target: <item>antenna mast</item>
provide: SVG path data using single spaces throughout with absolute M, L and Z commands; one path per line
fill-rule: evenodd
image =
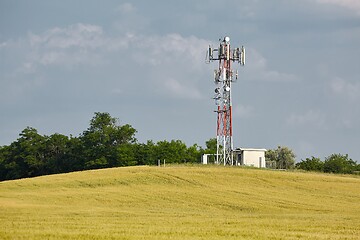
M 245 63 L 245 51 L 244 47 L 231 49 L 230 46 L 230 38 L 225 36 L 223 40 L 220 39 L 220 44 L 219 48 L 215 49 L 210 46 L 209 47 L 206 60 L 207 64 L 213 61 L 219 61 L 219 69 L 214 70 L 215 94 L 214 98 L 218 109 L 214 111 L 217 113 L 217 128 L 216 132 L 217 146 L 216 163 L 219 164 L 230 165 L 234 165 L 233 156 L 233 141 L 232 118 L 231 83 L 237 80 L 238 76 L 238 72 L 236 69 L 235 80 L 233 71 L 231 68 L 231 62 L 237 62 L 244 67 Z

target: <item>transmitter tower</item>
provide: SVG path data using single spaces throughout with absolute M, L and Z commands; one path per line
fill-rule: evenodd
M 231 84 L 237 80 L 238 76 L 238 72 L 236 69 L 235 76 L 231 66 L 231 62 L 236 62 L 243 66 L 245 65 L 245 51 L 244 47 L 231 49 L 230 44 L 230 37 L 224 37 L 224 39 L 220 39 L 220 44 L 218 48 L 213 48 L 210 44 L 205 62 L 209 63 L 213 61 L 219 61 L 219 65 L 218 69 L 214 70 L 215 94 L 214 98 L 216 103 L 217 108 L 215 111 L 217 114 L 217 124 L 216 135 L 217 143 L 216 164 L 230 165 L 234 165 L 233 152 L 233 140 L 232 117 L 232 107 L 231 88 Z

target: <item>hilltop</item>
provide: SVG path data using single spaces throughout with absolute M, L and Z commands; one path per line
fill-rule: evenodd
M 164 167 L 127 167 L 77 172 L 10 181 L 0 182 L 0 213 L 1 222 L 0 239 L 357 239 L 360 234 L 360 178 L 353 176 L 345 176 L 310 173 L 273 171 L 269 170 L 211 166 L 180 166 Z

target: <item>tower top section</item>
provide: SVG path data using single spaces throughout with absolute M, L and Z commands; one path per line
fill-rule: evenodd
M 244 46 L 232 49 L 230 47 L 230 37 L 226 36 L 222 39 L 219 39 L 220 43 L 220 44 L 219 48 L 213 48 L 210 44 L 208 50 L 206 57 L 206 63 L 209 63 L 216 60 L 224 60 L 228 61 L 237 62 L 244 67 L 245 63 L 245 50 Z

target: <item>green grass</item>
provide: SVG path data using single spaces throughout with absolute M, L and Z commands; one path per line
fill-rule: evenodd
M 311 173 L 285 172 L 266 170 L 208 166 L 170 166 L 165 168 L 153 167 L 138 167 L 116 168 L 39 177 L 37 178 L 0 182 L 0 239 L 360 239 L 360 178 L 353 176 L 342 176 Z

